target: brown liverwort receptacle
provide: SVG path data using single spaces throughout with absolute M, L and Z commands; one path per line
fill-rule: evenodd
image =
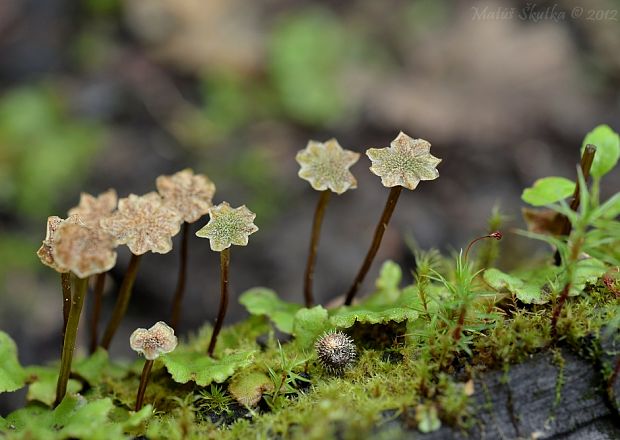
M 46 236 L 37 252 L 37 254 L 43 264 L 51 268 L 60 273 L 61 279 L 61 287 L 63 299 L 62 307 L 63 313 L 62 340 L 64 340 L 64 336 L 71 306 L 71 274 L 69 269 L 61 266 L 55 261 L 52 250 L 55 245 L 55 235 L 57 230 L 61 223 L 65 222 L 72 223 L 83 223 L 78 215 L 71 215 L 66 220 L 56 216 L 51 216 L 47 218 Z
M 388 148 L 370 148 L 366 152 L 372 163 L 370 170 L 375 174 L 381 177 L 382 184 L 391 189 L 380 220 L 376 227 L 373 240 L 361 267 L 346 295 L 345 304 L 350 305 L 365 277 L 379 248 L 384 233 L 387 227 L 403 187 L 414 191 L 421 180 L 433 180 L 440 177 L 436 167 L 442 160 L 429 154 L 431 145 L 428 141 L 421 139 L 414 139 L 402 132 L 393 140 Z
M 112 188 L 96 196 L 86 193 L 81 193 L 78 205 L 70 209 L 68 215 L 79 215 L 85 224 L 89 226 L 98 228 L 101 220 L 111 215 L 117 206 L 118 198 L 116 191 Z M 98 344 L 98 326 L 101 310 L 102 300 L 107 272 L 104 272 L 96 275 L 93 293 L 91 318 L 90 321 L 90 340 L 89 349 L 92 354 L 95 351 Z
M 324 143 L 314 141 L 310 141 L 305 148 L 297 153 L 296 160 L 300 164 L 299 177 L 308 181 L 313 189 L 321 192 L 315 211 L 309 250 L 304 279 L 304 297 L 306 307 L 312 307 L 314 301 L 312 289 L 314 274 L 314 268 L 322 221 L 331 193 L 341 194 L 350 189 L 357 187 L 357 181 L 348 169 L 358 161 L 360 154 L 355 152 L 343 149 L 339 144 L 337 140 L 332 138 Z
M 209 239 L 211 249 L 220 253 L 220 291 L 221 295 L 218 313 L 208 349 L 208 355 L 212 357 L 219 333 L 222 327 L 228 304 L 228 281 L 230 258 L 230 249 L 231 245 L 247 246 L 249 236 L 259 229 L 253 222 L 256 215 L 244 205 L 233 209 L 226 201 L 209 209 L 210 221 L 195 234 L 199 237 Z
M 216 188 L 214 184 L 206 175 L 196 174 L 190 169 L 185 169 L 169 176 L 164 174 L 156 179 L 157 190 L 163 199 L 165 205 L 177 211 L 183 220 L 181 238 L 180 261 L 177 283 L 172 305 L 171 322 L 171 327 L 176 329 L 179 323 L 181 312 L 181 307 L 185 289 L 187 273 L 188 245 L 188 236 L 189 224 L 195 222 L 207 213 L 209 209 L 213 206 L 212 201 Z
M 61 223 L 55 231 L 52 255 L 54 260 L 58 265 L 71 271 L 74 275 L 74 282 L 70 308 L 64 337 L 60 371 L 57 384 L 55 405 L 59 404 L 65 396 L 70 372 L 81 312 L 87 291 L 88 281 L 90 276 L 106 272 L 115 265 L 117 256 L 114 250 L 116 244 L 111 236 L 103 232 L 98 228 L 90 227 L 82 223 L 70 223 L 65 221 Z
M 130 346 L 132 350 L 144 355 L 146 360 L 142 372 L 136 400 L 135 411 L 139 411 L 143 405 L 144 397 L 150 374 L 154 361 L 161 355 L 171 352 L 176 348 L 178 341 L 173 329 L 164 322 L 160 320 L 149 329 L 139 328 L 134 331 L 130 337 Z
M 101 347 L 108 349 L 121 321 L 125 314 L 129 303 L 141 256 L 147 252 L 164 254 L 170 252 L 172 248 L 172 237 L 179 232 L 182 219 L 176 211 L 164 205 L 162 198 L 155 191 L 142 196 L 132 194 L 128 197 L 119 200 L 118 209 L 110 216 L 99 221 L 104 231 L 113 236 L 117 244 L 126 244 L 132 254 L 128 267 L 121 285 L 115 306 L 101 341 Z

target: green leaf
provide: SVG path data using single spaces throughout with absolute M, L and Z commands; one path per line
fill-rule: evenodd
M 334 312 L 330 318 L 330 322 L 333 327 L 342 328 L 348 328 L 352 326 L 357 322 L 364 324 L 381 324 L 389 322 L 402 322 L 408 320 L 413 320 L 417 318 L 418 314 L 415 310 L 403 307 L 392 307 L 386 306 L 371 310 L 363 308 L 363 306 L 357 307 L 343 307 Z
M 586 135 L 583 141 L 581 150 L 582 154 L 587 144 L 595 145 L 597 148 L 591 170 L 591 175 L 597 178 L 600 178 L 614 168 L 620 156 L 620 139 L 618 133 L 614 132 L 608 125 L 603 124 L 596 127 Z
M 88 357 L 77 360 L 73 363 L 72 371 L 84 379 L 90 384 L 93 385 L 99 382 L 103 376 L 119 378 L 126 374 L 125 369 L 117 365 L 110 363 L 108 353 L 105 349 L 99 347 L 94 354 Z
M 606 272 L 607 268 L 603 262 L 595 258 L 587 258 L 577 262 L 572 284 L 570 291 L 570 295 L 577 295 L 581 293 L 587 283 L 594 284 Z
M 301 347 L 302 349 L 311 347 L 316 339 L 326 330 L 329 328 L 328 313 L 326 309 L 319 305 L 309 309 L 305 308 L 301 309 L 296 313 L 294 322 L 293 331 L 296 341 Z
M 224 353 L 220 359 L 215 359 L 210 357 L 205 353 L 177 351 L 161 356 L 161 358 L 166 368 L 172 376 L 173 380 L 179 383 L 185 383 L 192 381 L 201 386 L 206 386 L 213 382 L 222 383 L 234 374 L 239 369 L 249 366 L 253 361 L 253 356 L 256 351 L 247 351 Z
M 533 186 L 524 190 L 521 197 L 523 201 L 534 206 L 542 206 L 551 204 L 568 197 L 573 194 L 575 187 L 575 183 L 568 179 L 561 177 L 547 177 L 536 180 Z
M 59 372 L 58 366 L 30 366 L 26 369 L 29 376 L 29 380 L 30 384 L 28 388 L 27 397 L 27 401 L 38 401 L 44 403 L 49 406 L 53 405 L 56 395 L 56 388 Z M 74 379 L 70 379 L 67 386 L 67 393 L 74 394 L 78 392 L 82 389 L 82 384 L 78 381 Z
M 273 290 L 260 287 L 256 287 L 245 292 L 239 297 L 239 302 L 246 307 L 249 313 L 256 315 L 263 315 L 268 316 L 270 320 L 274 322 L 275 326 L 282 332 L 290 334 L 293 332 L 293 325 L 295 314 L 301 307 L 301 305 L 286 302 L 281 300 Z
M 376 282 L 376 286 L 377 290 L 362 302 L 367 306 L 375 306 L 387 304 L 392 304 L 397 301 L 401 294 L 399 287 L 402 277 L 402 271 L 399 265 L 392 261 L 388 260 L 383 263 L 379 277 Z
M 615 194 L 606 201 L 598 208 L 593 216 L 597 218 L 600 217 L 606 219 L 614 219 L 620 215 L 620 192 Z
M 89 402 L 81 396 L 76 397 L 68 395 L 54 411 L 37 405 L 30 405 L 14 412 L 7 417 L 6 423 L 12 427 L 12 431 L 18 433 L 20 438 L 53 439 L 86 438 L 94 440 L 117 439 L 129 438 L 123 433 L 128 429 L 137 425 L 151 415 L 153 409 L 149 404 L 139 412 L 132 415 L 123 420 L 110 421 L 109 414 L 115 408 L 110 398 L 95 400 Z
M 521 302 L 528 304 L 543 304 L 549 301 L 543 297 L 543 295 L 541 286 L 531 283 L 527 283 L 519 278 L 512 276 L 494 268 L 485 270 L 483 274 L 483 278 L 487 284 L 497 291 L 503 291 L 505 290 L 516 296 Z
M 16 343 L 5 333 L 0 330 L 0 393 L 16 391 L 24 386 L 26 382 L 26 372 L 20 364 L 18 360 Z

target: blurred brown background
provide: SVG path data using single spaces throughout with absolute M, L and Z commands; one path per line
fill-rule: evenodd
M 298 176 L 294 155 L 310 139 L 322 141 L 335 136 L 345 148 L 363 152 L 366 148 L 387 146 L 400 130 L 433 143 L 432 153 L 442 159 L 440 178 L 403 194 L 364 291 L 370 291 L 381 261 L 389 257 L 411 268 L 412 257 L 402 237 L 413 236 L 423 248 L 458 249 L 486 230 L 486 220 L 496 202 L 511 219 L 507 227 L 520 226 L 520 190 L 545 174 L 572 177 L 583 135 L 600 122 L 620 128 L 620 22 L 618 1 L 490 2 L 423 1 L 141 0 L 1 0 L 0 9 L 0 327 L 18 341 L 22 363 L 39 363 L 57 357 L 60 342 L 61 300 L 58 275 L 40 264 L 35 253 L 44 235 L 47 215 L 61 215 L 78 202 L 80 190 L 96 194 L 113 186 L 121 196 L 154 190 L 155 177 L 189 167 L 208 175 L 218 185 L 215 201 L 247 206 L 257 213 L 259 232 L 250 238 L 249 247 L 232 249 L 231 285 L 234 296 L 228 317 L 229 323 L 245 315 L 235 297 L 248 288 L 260 285 L 272 287 L 285 299 L 302 302 L 302 274 L 317 194 Z M 318 258 L 315 288 L 320 302 L 344 293 L 362 260 L 388 192 L 368 170 L 369 161 L 364 155 L 352 170 L 359 182 L 358 189 L 333 198 L 327 211 Z M 169 317 L 178 258 L 175 250 L 164 256 L 149 254 L 143 261 L 128 314 L 112 351 L 131 359 L 126 341 L 131 330 Z M 181 333 L 194 330 L 217 314 L 219 258 L 209 250 L 208 241 L 193 238 L 190 243 L 190 275 Z M 504 266 L 516 265 L 531 249 L 525 240 L 508 236 L 502 243 Z M 107 319 L 129 256 L 124 247 L 111 276 L 103 319 Z M 618 171 L 606 178 L 606 195 L 620 187 Z M 192 226 L 193 232 L 207 222 L 207 217 Z

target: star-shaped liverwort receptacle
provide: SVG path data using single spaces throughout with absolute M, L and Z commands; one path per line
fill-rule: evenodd
M 299 151 L 296 156 L 297 161 L 301 167 L 298 173 L 299 177 L 308 181 L 315 190 L 322 191 L 328 189 L 338 194 L 342 194 L 349 189 L 357 187 L 357 181 L 349 169 L 353 165 L 358 161 L 360 154 L 352 151 L 343 149 L 335 138 L 333 138 L 323 143 L 315 141 L 309 141 L 305 149 Z
M 257 215 L 251 211 L 244 205 L 237 208 L 232 208 L 226 201 L 209 209 L 210 221 L 195 234 L 199 237 L 209 239 L 211 250 L 220 252 L 232 245 L 247 246 L 249 234 L 250 235 L 259 229 L 253 222 Z
M 315 190 L 321 191 L 320 196 L 315 209 L 309 251 L 304 278 L 304 295 L 306 307 L 312 307 L 314 303 L 313 292 L 314 269 L 321 227 L 324 215 L 331 193 L 341 194 L 348 190 L 357 187 L 357 181 L 349 169 L 353 165 L 359 160 L 359 153 L 343 149 L 335 138 L 333 138 L 325 142 L 309 141 L 305 149 L 298 151 L 296 158 L 301 167 L 298 173 L 299 177 L 308 181 Z
M 160 321 L 148 329 L 139 328 L 134 331 L 130 337 L 130 347 L 135 351 L 144 355 L 146 360 L 142 372 L 136 399 L 135 411 L 139 411 L 142 407 L 150 373 L 154 362 L 161 354 L 169 353 L 176 348 L 178 341 L 173 329 L 164 322 Z
M 256 215 L 243 205 L 237 208 L 231 208 L 227 201 L 209 209 L 210 221 L 195 234 L 199 237 L 209 239 L 211 249 L 220 253 L 220 281 L 221 292 L 220 305 L 207 352 L 209 356 L 213 357 L 218 335 L 222 327 L 228 305 L 228 280 L 230 260 L 230 248 L 233 244 L 243 246 L 247 245 L 249 235 L 257 231 L 258 227 L 253 222 Z
M 381 177 L 382 185 L 391 188 L 383 212 L 375 229 L 373 240 L 360 269 L 346 295 L 345 305 L 351 305 L 354 297 L 368 272 L 379 248 L 384 233 L 393 213 L 400 194 L 403 188 L 414 190 L 421 180 L 433 180 L 440 177 L 436 167 L 442 160 L 430 155 L 430 143 L 422 139 L 413 139 L 401 131 L 398 136 L 391 142 L 390 147 L 380 149 L 371 148 L 366 151 L 367 156 L 371 159 L 372 165 L 370 169 L 373 173 Z
M 200 174 L 194 174 L 193 170 L 189 169 L 185 169 L 172 175 L 162 175 L 157 178 L 156 183 L 158 191 L 162 197 L 165 205 L 175 209 L 181 216 L 184 221 L 190 223 L 194 222 L 207 213 L 209 209 L 213 206 L 212 201 L 216 188 L 214 184 L 207 176 Z
M 161 320 L 148 329 L 143 328 L 139 328 L 134 331 L 130 337 L 130 345 L 131 349 L 143 355 L 148 360 L 153 360 L 157 358 L 162 354 L 168 353 L 172 351 L 176 348 L 178 341 L 173 329 L 164 322 Z
M 372 147 L 365 152 L 372 162 L 370 169 L 373 173 L 381 177 L 382 184 L 387 187 L 401 186 L 411 190 L 415 189 L 421 180 L 433 180 L 440 177 L 436 167 L 442 160 L 430 154 L 431 143 L 423 139 L 413 139 L 401 131 L 398 136 L 391 142 L 390 147 L 378 149 Z

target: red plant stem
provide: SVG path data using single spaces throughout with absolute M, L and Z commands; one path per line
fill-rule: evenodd
M 330 198 L 331 193 L 330 189 L 322 191 L 317 204 L 314 215 L 311 238 L 308 257 L 305 271 L 304 282 L 304 292 L 305 304 L 308 309 L 314 305 L 313 293 L 313 288 L 314 270 L 316 258 L 316 254 L 319 242 L 320 232 L 325 210 Z
M 61 273 L 61 285 L 63 301 L 62 307 L 63 317 L 62 338 L 64 342 L 64 340 L 67 324 L 69 317 L 71 306 L 71 276 L 70 271 L 66 273 Z
M 391 188 L 386 204 L 379 222 L 376 227 L 373 240 L 364 261 L 351 286 L 346 296 L 345 305 L 350 305 L 365 277 L 377 253 L 383 236 L 393 213 L 400 194 L 403 188 L 402 186 L 396 186 Z
M 97 274 L 95 281 L 93 296 L 92 312 L 90 326 L 90 336 L 91 336 L 89 349 L 91 354 L 95 352 L 98 345 L 98 326 L 102 303 L 103 294 L 105 286 L 105 280 L 108 272 Z
M 109 322 L 106 328 L 102 339 L 101 346 L 107 350 L 108 350 L 112 340 L 119 326 L 121 321 L 125 314 L 131 297 L 133 285 L 135 281 L 141 256 L 139 255 L 132 254 L 129 264 L 121 285 L 116 303 Z
M 86 294 L 88 285 L 88 278 L 81 279 L 76 277 L 73 288 L 73 296 L 71 302 L 71 308 L 68 319 L 66 331 L 64 337 L 63 349 L 61 359 L 61 364 L 56 389 L 56 396 L 54 406 L 55 407 L 62 401 L 66 394 L 68 381 L 70 376 L 72 360 L 76 341 L 80 317 Z
M 220 292 L 221 290 L 220 306 L 211 338 L 208 349 L 208 355 L 212 357 L 220 330 L 222 328 L 228 305 L 228 292 L 230 256 L 230 248 L 226 248 L 220 252 Z
M 145 394 L 154 360 L 146 360 L 141 374 L 141 377 L 137 395 L 135 407 L 135 411 L 139 411 L 142 408 Z
M 175 330 L 177 329 L 181 314 L 181 308 L 185 290 L 187 273 L 188 247 L 188 235 L 189 223 L 183 222 L 180 255 L 180 262 L 177 283 L 173 301 L 171 319 L 171 327 Z

